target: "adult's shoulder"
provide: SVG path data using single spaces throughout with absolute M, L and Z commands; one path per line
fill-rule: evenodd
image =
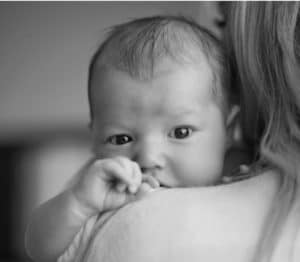
M 102 261 L 163 261 L 220 261 L 243 262 L 250 261 L 255 251 L 255 247 L 260 236 L 260 232 L 278 187 L 278 179 L 276 173 L 269 172 L 248 180 L 228 185 L 202 188 L 175 189 L 158 191 L 141 200 L 126 206 L 114 215 L 101 229 L 96 236 L 89 250 L 87 260 L 89 262 Z

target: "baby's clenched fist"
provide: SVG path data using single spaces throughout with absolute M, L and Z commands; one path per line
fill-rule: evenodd
M 125 157 L 116 157 L 114 158 L 96 160 L 83 171 L 84 173 L 77 182 L 71 189 L 72 193 L 82 209 L 86 216 L 91 216 L 100 212 L 104 212 L 113 209 L 118 208 L 129 202 L 133 199 L 133 195 L 137 192 L 142 182 L 142 174 L 138 165 L 138 164 Z

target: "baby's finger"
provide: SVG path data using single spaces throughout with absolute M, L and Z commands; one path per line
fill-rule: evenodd
M 107 196 L 105 200 L 105 205 L 104 203 L 105 208 L 103 209 L 108 210 L 112 210 L 118 208 L 135 200 L 136 198 L 136 196 L 132 194 L 130 194 L 123 192 L 119 192 L 116 190 L 112 190 Z
M 103 179 L 108 181 L 113 179 L 111 178 L 119 178 L 124 171 L 124 168 L 118 164 L 118 163 L 111 159 L 102 159 L 94 162 L 91 166 L 89 170 L 89 173 L 97 176 Z M 126 180 L 125 178 L 124 182 Z
M 138 174 L 134 162 L 130 161 L 130 160 L 123 157 L 115 157 L 117 158 L 111 159 L 102 160 L 102 168 L 105 174 L 107 179 L 111 179 L 113 178 L 119 180 L 122 182 L 129 188 L 131 187 L 130 192 L 135 192 L 139 185 L 141 180 L 141 175 Z
M 159 181 L 152 176 L 150 175 L 143 175 L 142 178 L 142 182 L 149 184 L 152 188 L 158 188 L 160 185 Z
M 136 192 L 136 197 L 139 199 L 143 198 L 143 197 L 152 192 L 156 190 L 153 188 L 147 183 L 142 182 L 142 183 L 137 193 Z
M 131 175 L 131 179 L 133 179 L 133 181 L 138 183 L 141 179 L 142 174 L 139 167 L 137 163 L 127 158 L 123 157 L 116 157 L 115 160 L 119 162 Z
M 117 161 L 123 166 L 127 173 L 130 178 L 130 184 L 128 184 L 128 191 L 131 193 L 135 193 L 140 185 L 142 180 L 142 174 L 140 169 L 137 163 L 127 158 L 123 157 L 116 157 L 115 160 Z
M 128 188 L 129 192 L 134 194 L 135 193 L 136 193 L 138 189 L 142 182 L 142 173 L 139 166 L 136 162 L 132 162 L 131 167 L 132 167 L 132 171 L 134 174 L 133 176 L 134 180 L 135 180 L 133 185 Z
M 120 193 L 121 193 L 125 192 L 127 185 L 122 182 L 118 182 L 116 186 L 116 190 Z
M 105 176 L 106 179 L 110 180 L 113 178 L 114 178 L 121 181 L 127 185 L 130 185 L 132 182 L 131 174 L 129 174 L 127 170 L 118 162 L 112 159 L 106 159 L 108 160 L 103 160 L 102 164 L 102 168 L 104 172 Z

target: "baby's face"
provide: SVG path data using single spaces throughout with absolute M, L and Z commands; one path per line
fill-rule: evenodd
M 154 77 L 150 80 L 141 80 L 133 79 L 126 73 L 111 69 L 94 73 L 92 84 L 93 109 L 94 115 L 92 129 L 95 140 L 95 150 L 98 158 L 105 158 L 117 156 L 125 156 L 138 163 L 143 173 L 151 174 L 160 182 L 161 186 L 172 187 L 181 187 L 210 185 L 217 181 L 221 175 L 225 150 L 226 132 L 225 121 L 221 110 L 212 97 L 211 90 L 213 82 L 213 76 L 209 66 L 204 63 L 196 67 L 180 66 L 166 60 L 156 69 Z

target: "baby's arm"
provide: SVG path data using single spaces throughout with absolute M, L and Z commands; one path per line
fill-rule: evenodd
M 35 261 L 55 261 L 64 251 L 68 247 L 72 240 L 89 218 L 100 213 L 120 207 L 132 200 L 141 183 L 142 177 L 140 170 L 137 164 L 123 157 L 119 157 L 112 159 L 98 160 L 88 166 L 84 173 L 76 183 L 60 194 L 39 207 L 34 213 L 27 230 L 26 239 L 26 247 L 29 254 Z

